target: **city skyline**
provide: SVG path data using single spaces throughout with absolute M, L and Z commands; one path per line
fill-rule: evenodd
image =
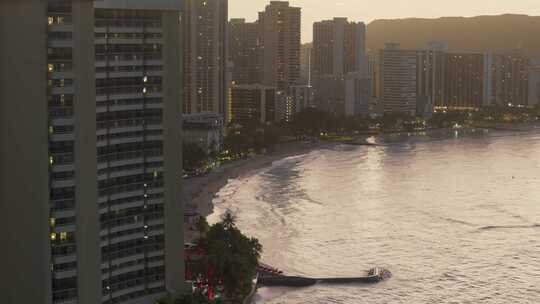
M 339 0 L 331 5 L 322 0 L 290 0 L 291 6 L 302 7 L 302 43 L 312 42 L 312 27 L 314 22 L 332 19 L 336 17 L 347 17 L 352 21 L 362 21 L 367 24 L 377 19 L 420 18 L 459 17 L 470 17 L 484 15 L 517 14 L 540 15 L 540 2 L 533 0 L 499 1 L 479 0 L 475 1 L 457 0 L 446 3 L 439 3 L 435 6 L 432 1 L 424 0 L 380 0 L 375 3 L 371 2 L 354 0 Z M 244 18 L 248 21 L 256 21 L 258 12 L 264 10 L 265 6 L 269 4 L 269 0 L 229 0 L 229 18 Z M 351 11 L 351 7 L 356 8 Z

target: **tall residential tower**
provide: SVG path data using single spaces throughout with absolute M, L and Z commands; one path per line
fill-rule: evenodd
M 314 23 L 313 28 L 314 37 L 313 40 L 312 77 L 315 78 L 331 75 L 335 77 L 341 77 L 351 72 L 358 72 L 364 70 L 367 74 L 366 66 L 365 41 L 366 27 L 364 23 L 349 22 L 346 18 L 335 18 L 332 20 L 328 20 Z
M 259 25 L 255 22 L 245 22 L 245 19 L 231 19 L 229 23 L 229 59 L 232 65 L 232 75 L 231 80 L 235 85 L 254 84 L 259 83 L 260 65 L 258 59 L 260 49 L 259 46 Z
M 181 81 L 179 2 L 169 0 L 112 0 L 90 1 L 51 0 L 47 1 L 30 0 L 2 3 L 0 9 L 1 39 L 12 43 L 0 46 L 1 74 L 1 137 L 4 147 L 0 159 L 2 169 L 0 198 L 2 214 L 23 214 L 25 219 L 22 225 L 20 217 L 6 216 L 3 240 L 5 257 L 9 262 L 0 277 L 6 303 L 151 303 L 168 292 L 179 293 L 184 287 L 181 185 L 181 145 L 180 134 L 181 92 L 178 85 Z
M 183 0 L 183 23 L 184 59 L 183 65 L 184 71 L 184 86 L 183 113 L 187 115 L 191 114 L 210 113 L 226 116 L 227 76 L 227 64 L 228 54 L 227 39 L 228 17 L 228 0 Z
M 380 51 L 380 64 L 381 94 L 380 98 L 383 105 L 384 112 L 401 112 L 415 115 L 417 104 L 417 59 L 418 52 L 415 50 L 401 50 L 399 44 L 389 43 L 386 48 Z
M 366 25 L 361 22 L 350 22 L 345 18 L 333 18 L 335 19 L 317 22 L 313 24 L 313 45 L 311 63 L 311 81 L 313 85 L 314 97 L 318 108 L 337 115 L 350 115 L 367 114 L 371 93 L 371 83 L 369 79 L 367 59 L 365 49 L 365 43 Z
M 289 6 L 289 2 L 283 1 L 272 1 L 266 7 L 265 11 L 259 13 L 259 36 L 261 48 L 260 56 L 261 70 L 261 74 L 260 81 L 263 85 L 275 87 L 279 91 L 286 92 L 289 86 L 297 84 L 300 77 L 301 13 L 300 7 L 293 7 Z

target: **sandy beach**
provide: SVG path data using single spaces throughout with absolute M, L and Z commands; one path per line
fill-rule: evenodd
M 299 142 L 293 142 L 289 143 L 285 143 L 274 146 L 273 151 L 260 155 L 224 164 L 207 175 L 185 179 L 183 185 L 183 190 L 185 206 L 185 210 L 189 212 L 194 212 L 205 217 L 213 213 L 213 206 L 212 202 L 217 192 L 228 183 L 230 179 L 248 176 L 256 172 L 260 169 L 270 166 L 273 162 L 287 157 L 305 154 L 313 150 L 334 147 L 337 143 L 331 142 L 307 143 Z M 190 225 L 185 225 L 185 237 L 187 242 L 192 241 L 195 237 L 190 229 Z

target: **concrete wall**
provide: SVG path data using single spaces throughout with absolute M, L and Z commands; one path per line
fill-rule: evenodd
M 78 304 L 93 304 L 101 302 L 101 287 L 100 228 L 97 191 L 96 127 L 95 71 L 94 62 L 94 15 L 93 2 L 89 0 L 83 1 L 73 1 L 72 6 L 73 28 L 73 47 L 74 87 L 75 91 L 74 102 L 75 136 L 74 152 L 75 156 L 75 181 L 76 221 L 78 300 Z
M 181 58 L 182 46 L 180 16 L 177 11 L 164 12 L 163 21 L 165 47 L 163 51 L 164 63 L 164 127 L 165 193 L 165 278 L 167 291 L 173 295 L 185 291 L 184 254 L 183 220 L 184 204 L 181 198 L 182 190 L 182 117 L 182 85 L 182 62 Z
M 0 236 L 2 267 L 0 274 L 1 303 L 19 303 L 48 304 L 52 302 L 51 287 L 49 228 L 49 200 L 47 111 L 46 30 L 46 2 L 41 0 L 9 1 L 0 1 L 0 174 L 0 226 L 2 232 Z

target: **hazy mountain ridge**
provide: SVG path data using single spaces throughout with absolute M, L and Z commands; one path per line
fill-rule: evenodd
M 411 18 L 390 20 L 386 19 L 375 20 L 368 25 L 367 36 L 367 48 L 373 51 L 383 48 L 386 42 L 400 42 L 402 47 L 411 49 L 424 48 L 429 41 L 438 40 L 443 40 L 448 42 L 450 50 L 463 51 L 508 50 L 514 50 L 518 49 L 529 55 L 540 56 L 540 16 L 517 15 L 507 14 L 508 15 L 465 17 L 444 17 L 436 19 Z

